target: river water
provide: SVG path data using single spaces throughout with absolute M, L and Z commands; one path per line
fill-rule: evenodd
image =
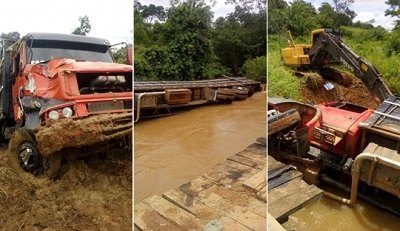
M 266 92 L 260 92 L 243 101 L 235 101 L 231 104 L 206 106 L 197 108 L 187 111 L 182 111 L 172 116 L 145 121 L 141 121 L 134 126 L 134 203 L 136 204 L 151 195 L 156 195 L 190 181 L 207 172 L 214 166 L 227 158 L 244 149 L 259 137 L 265 137 L 266 131 Z
M 357 204 L 354 208 L 350 207 L 326 197 L 322 197 L 317 201 L 305 207 L 292 215 L 288 222 L 284 226 L 287 230 L 304 231 L 318 231 L 322 230 L 331 231 L 395 231 L 400 230 L 400 218 L 373 207 L 368 204 L 364 203 L 360 200 L 357 200 Z

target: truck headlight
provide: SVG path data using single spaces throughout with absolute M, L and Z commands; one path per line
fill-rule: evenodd
M 48 115 L 49 119 L 54 120 L 60 119 L 59 118 L 60 116 L 58 112 L 54 110 L 50 111 Z
M 73 114 L 73 110 L 69 107 L 65 107 L 64 109 L 63 107 L 62 113 L 64 117 L 68 118 L 72 116 Z

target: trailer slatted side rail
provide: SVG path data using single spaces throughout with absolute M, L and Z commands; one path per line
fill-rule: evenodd
M 243 86 L 252 86 L 256 87 L 256 88 L 260 86 L 260 82 L 248 79 L 244 77 L 234 77 L 230 78 L 226 78 L 207 80 L 183 81 L 134 81 L 134 92 L 147 91 L 153 91 L 169 89 L 190 88 L 203 88 L 207 87 L 212 88 L 226 87 Z

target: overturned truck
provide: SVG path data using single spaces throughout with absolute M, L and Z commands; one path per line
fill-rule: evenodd
M 29 172 L 37 176 L 57 177 L 60 167 L 62 154 L 70 153 L 77 148 L 92 150 L 96 148 L 113 145 L 130 145 L 130 139 L 132 131 L 132 66 L 114 63 L 110 50 L 111 44 L 106 40 L 92 37 L 46 33 L 31 33 L 14 43 L 3 41 L 0 83 L 0 137 L 3 142 L 9 142 L 8 151 L 10 165 L 17 171 Z

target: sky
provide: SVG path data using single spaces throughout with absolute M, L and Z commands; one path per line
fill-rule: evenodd
M 88 15 L 91 26 L 91 30 L 88 36 L 99 37 L 109 40 L 111 44 L 122 42 L 132 43 L 133 37 L 133 0 L 70 0 L 66 1 L 38 0 L 13 0 L 11 1 L 2 1 L 0 16 L 0 32 L 7 33 L 13 31 L 18 31 L 22 37 L 29 32 L 46 32 L 70 34 L 74 29 L 80 25 L 78 18 L 81 16 Z
M 218 18 L 219 17 L 224 17 L 228 15 L 230 13 L 234 11 L 234 6 L 232 5 L 225 5 L 225 0 L 217 0 L 217 1 L 216 5 L 212 8 L 212 10 L 214 13 L 214 20 Z M 139 0 L 139 2 L 143 5 L 148 5 L 153 4 L 157 6 L 163 6 L 164 8 L 168 8 L 170 7 L 169 0 Z M 206 0 L 206 4 L 207 3 L 209 2 Z
M 354 21 L 366 22 L 373 19 L 375 20 L 374 26 L 380 25 L 385 28 L 390 30 L 394 27 L 393 22 L 394 18 L 384 15 L 385 10 L 389 8 L 389 5 L 385 4 L 385 0 L 355 0 L 353 4 L 350 7 L 351 10 L 355 11 L 357 15 Z M 333 5 L 332 0 L 307 0 L 307 2 L 310 2 L 318 9 L 322 2 L 327 1 L 332 7 Z

